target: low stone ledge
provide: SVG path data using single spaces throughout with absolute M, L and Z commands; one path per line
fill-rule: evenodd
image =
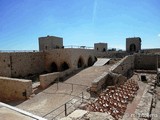
M 0 77 L 0 101 L 8 101 L 23 100 L 27 99 L 32 93 L 32 82 L 31 80 L 21 79 L 12 78 L 4 77 Z
M 44 89 L 48 87 L 51 83 L 55 82 L 56 79 L 62 79 L 71 74 L 72 74 L 75 69 L 69 69 L 67 70 L 66 70 L 62 72 L 57 72 L 45 74 L 39 76 L 40 80 L 40 86 Z
M 55 73 L 51 73 L 42 75 L 40 75 L 39 79 L 40 77 L 40 85 L 44 90 L 46 88 L 58 78 L 59 78 L 59 76 L 60 72 L 53 72 Z

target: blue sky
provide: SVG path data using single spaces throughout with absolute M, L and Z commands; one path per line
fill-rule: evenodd
M 116 48 L 125 49 L 125 42 L 127 37 L 141 37 L 142 41 L 142 48 L 160 48 L 160 6 L 159 8 L 160 2 L 159 0 L 0 0 L 0 50 L 34 50 L 38 49 L 38 37 L 46 36 L 48 35 L 59 36 L 64 38 L 64 46 L 71 45 L 83 45 L 92 47 L 95 43 L 100 42 L 104 42 L 108 43 L 108 48 Z

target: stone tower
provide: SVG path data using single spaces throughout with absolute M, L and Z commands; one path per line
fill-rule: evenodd
M 97 51 L 102 52 L 106 52 L 107 50 L 107 43 L 95 43 L 94 45 L 94 49 Z
M 132 38 L 126 38 L 126 51 L 129 52 L 133 52 L 131 53 L 135 52 L 139 52 L 141 49 L 141 38 L 139 37 L 134 37 Z
M 54 49 L 58 49 L 63 48 L 63 38 L 52 36 L 48 36 L 46 37 L 39 37 L 39 51 L 46 51 Z

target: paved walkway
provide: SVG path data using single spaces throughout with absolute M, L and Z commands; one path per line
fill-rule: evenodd
M 106 65 L 104 66 L 99 67 L 97 66 L 93 66 L 85 69 L 81 71 L 75 75 L 66 80 L 66 81 L 62 83 L 60 82 L 57 87 L 57 84 L 54 84 L 49 87 L 33 97 L 17 106 L 19 108 L 27 111 L 39 116 L 43 116 L 42 117 L 54 109 L 64 104 L 71 99 L 74 98 L 72 101 L 75 102 L 79 97 L 74 97 L 79 95 L 81 96 L 82 91 L 84 91 L 84 97 L 87 98 L 89 97 L 89 93 L 87 92 L 86 91 L 87 86 L 91 86 L 91 82 L 96 78 L 100 76 L 103 72 L 108 71 L 108 70 L 110 67 L 110 65 Z M 54 111 L 53 115 L 48 115 L 44 118 L 51 119 L 57 114 L 59 113 L 56 113 L 64 110 L 64 106 L 63 106 L 55 112 Z M 69 83 L 78 84 L 80 85 L 72 85 Z

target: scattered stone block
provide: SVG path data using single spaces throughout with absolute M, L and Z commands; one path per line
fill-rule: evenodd
M 88 113 L 88 111 L 82 110 L 76 110 L 69 115 L 67 116 L 70 117 L 72 119 L 79 119 L 83 117 L 84 115 Z

